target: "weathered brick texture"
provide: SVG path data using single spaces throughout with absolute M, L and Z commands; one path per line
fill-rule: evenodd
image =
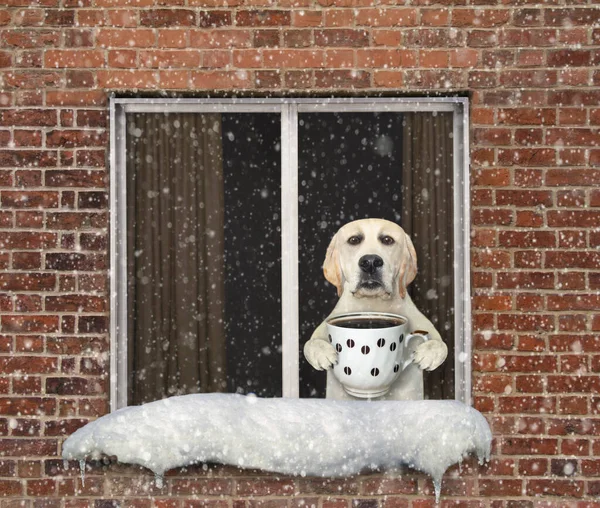
M 170 475 L 160 490 L 144 470 L 112 464 L 90 463 L 83 484 L 76 464 L 64 463 L 59 457 L 63 437 L 108 411 L 108 250 L 107 103 L 109 92 L 156 94 L 160 92 L 287 94 L 359 95 L 462 94 L 470 95 L 473 328 L 473 393 L 475 406 L 487 416 L 495 436 L 492 464 L 482 467 L 470 462 L 446 475 L 443 506 L 493 507 L 598 506 L 600 478 L 600 190 L 600 7 L 596 1 L 456 0 L 5 0 L 0 7 L 0 434 L 0 506 L 104 507 L 125 506 L 176 508 L 187 506 L 244 507 L 432 507 L 431 481 L 417 474 L 394 477 L 371 475 L 345 480 L 287 478 L 225 468 L 193 468 Z

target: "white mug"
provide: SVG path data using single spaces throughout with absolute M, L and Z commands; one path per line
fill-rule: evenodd
M 429 338 L 426 331 L 407 333 L 408 323 L 406 318 L 396 314 L 376 312 L 358 312 L 339 315 L 330 318 L 326 321 L 329 339 L 338 354 L 338 361 L 332 371 L 348 394 L 360 398 L 376 398 L 385 395 L 403 370 L 412 363 L 412 358 L 406 358 L 407 346 L 412 346 L 415 340 L 422 342 Z

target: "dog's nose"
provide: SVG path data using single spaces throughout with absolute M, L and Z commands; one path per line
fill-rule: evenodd
M 361 270 L 366 273 L 372 274 L 380 267 L 384 264 L 383 260 L 380 256 L 376 255 L 365 255 L 360 258 L 358 263 Z

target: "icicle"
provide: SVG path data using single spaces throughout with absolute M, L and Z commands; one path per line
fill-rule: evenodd
M 156 473 L 155 474 L 155 484 L 157 488 L 162 489 L 163 487 L 164 477 L 162 474 Z
M 479 465 L 483 465 L 488 462 L 490 461 L 491 455 L 491 447 L 488 446 L 486 449 L 481 448 L 477 448 L 476 452 Z
M 441 496 L 441 489 L 442 479 L 440 478 L 434 478 L 433 480 L 435 495 L 435 500 L 436 504 L 439 504 Z
M 459 474 L 462 474 L 462 469 L 463 457 L 461 456 L 458 461 L 458 466 Z
M 79 462 L 80 471 L 80 475 L 83 487 L 85 484 L 85 469 L 86 463 L 85 459 L 80 459 Z

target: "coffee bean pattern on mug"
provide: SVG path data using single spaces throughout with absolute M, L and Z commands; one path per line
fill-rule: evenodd
M 328 338 L 338 356 L 338 362 L 333 367 L 333 373 L 348 394 L 358 398 L 378 398 L 385 394 L 398 376 L 411 362 L 405 353 L 407 334 L 408 323 L 405 317 L 399 315 L 374 312 L 351 313 L 335 316 L 327 320 Z
M 365 345 L 361 349 L 362 354 L 367 355 L 370 353 L 370 347 Z M 386 343 L 385 339 L 381 338 L 377 342 L 377 347 L 384 347 Z M 371 371 L 371 375 L 375 377 L 379 375 L 379 369 L 374 367 Z M 354 340 L 348 338 L 347 345 L 349 348 L 353 348 L 355 344 Z M 342 345 L 339 343 L 335 343 L 335 348 L 338 353 L 342 351 Z M 347 375 L 351 375 L 352 371 L 351 368 L 346 366 L 344 369 L 344 373 Z M 397 343 L 395 341 L 390 344 L 390 350 L 395 351 L 397 347 Z M 394 373 L 397 373 L 400 367 L 399 363 L 396 363 L 393 369 Z M 402 343 L 404 336 L 402 333 L 399 338 L 398 343 Z M 331 335 L 329 335 L 329 341 L 333 342 Z

